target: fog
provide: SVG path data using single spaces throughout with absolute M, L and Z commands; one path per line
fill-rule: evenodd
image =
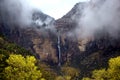
M 101 34 L 104 32 L 108 33 L 113 37 L 117 37 L 119 35 L 120 27 L 120 0 L 91 0 L 90 2 L 86 4 L 86 5 L 82 11 L 82 14 L 80 18 L 78 19 L 77 20 L 78 26 L 76 30 L 76 32 L 78 35 L 79 36 L 80 34 L 80 37 L 85 37 L 92 36 L 97 32 L 101 32 Z
M 119 36 L 120 26 L 120 0 L 92 0 L 89 2 L 87 2 L 84 8 L 85 9 L 82 9 L 80 17 L 79 15 L 77 20 L 76 18 L 75 18 L 78 24 L 78 25 L 75 31 L 78 35 L 78 37 L 85 37 L 92 36 L 97 32 L 101 32 L 101 33 L 105 32 L 110 34 L 113 37 L 117 37 Z M 31 2 L 34 0 L 0 0 L 0 10 L 1 14 L 0 15 L 2 20 L 8 24 L 18 24 L 23 26 L 29 26 L 32 22 L 32 18 L 33 10 L 39 10 L 40 12 L 40 7 L 36 6 Z M 39 22 L 38 22 L 36 23 L 43 24 Z M 77 10 L 81 10 L 81 8 Z M 52 29 L 55 27 L 51 27 Z
M 39 10 L 40 10 L 38 7 L 31 3 L 32 0 L 1 0 L 0 3 L 0 8 L 1 14 L 0 14 L 4 22 L 11 24 L 12 23 L 13 24 L 26 25 L 30 25 L 30 24 L 32 21 L 32 11 L 36 9 Z

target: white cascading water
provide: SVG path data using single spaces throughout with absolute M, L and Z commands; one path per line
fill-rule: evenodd
M 58 53 L 58 60 L 59 58 L 58 62 L 58 66 L 61 66 L 61 53 L 60 40 L 60 32 L 58 30 L 58 35 L 57 39 L 58 43 L 57 41 Z

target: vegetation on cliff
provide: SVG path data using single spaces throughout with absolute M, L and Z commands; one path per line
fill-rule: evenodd
M 62 65 L 60 69 L 58 66 L 53 66 L 53 67 L 39 60 L 33 56 L 33 54 L 17 45 L 8 41 L 8 40 L 1 36 L 0 39 L 0 73 L 0 79 L 3 80 L 74 80 L 81 79 L 82 72 L 81 68 L 78 68 L 72 67 L 68 64 Z M 100 70 L 95 70 L 92 72 L 92 76 L 89 76 L 85 75 L 88 76 L 82 79 L 85 80 L 118 80 L 120 79 L 120 57 L 115 57 L 117 58 L 111 58 L 108 63 L 108 68 L 105 68 L 99 67 Z M 92 58 L 94 57 L 96 56 L 92 56 Z M 90 71 L 89 73 L 91 73 Z
M 91 78 L 83 78 L 83 80 L 120 80 L 120 56 L 119 56 L 115 58 L 111 58 L 108 63 L 109 65 L 107 69 L 94 70 L 92 74 Z

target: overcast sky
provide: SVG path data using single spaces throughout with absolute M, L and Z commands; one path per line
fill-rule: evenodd
M 56 19 L 60 18 L 61 17 L 67 13 L 67 12 L 71 10 L 71 9 L 75 4 L 79 2 L 87 1 L 89 0 L 30 0 L 32 1 L 29 0 L 31 5 L 32 5 L 39 8 L 41 11 L 55 18 Z

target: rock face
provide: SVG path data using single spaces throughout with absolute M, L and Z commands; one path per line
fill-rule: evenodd
M 68 17 L 64 17 L 60 19 L 55 21 L 53 18 L 39 11 L 33 10 L 32 20 L 33 20 L 31 24 L 26 26 L 20 25 L 15 23 L 15 24 L 10 22 L 9 20 L 11 20 L 11 15 L 10 17 L 9 13 L 4 14 L 5 12 L 1 10 L 2 14 L 0 16 L 0 30 L 1 34 L 5 35 L 10 41 L 14 42 L 19 45 L 29 50 L 35 55 L 42 60 L 45 61 L 49 62 L 50 64 L 54 63 L 54 64 L 58 63 L 58 59 L 57 38 L 57 31 L 60 31 L 61 40 L 61 44 L 60 44 L 62 56 L 61 62 L 63 63 L 67 61 L 70 61 L 72 56 L 75 53 L 76 49 L 79 54 L 79 48 L 75 45 L 77 45 L 76 39 L 74 40 L 68 38 L 71 38 L 67 35 L 66 34 L 70 31 L 74 29 L 76 24 L 74 20 L 69 18 L 71 12 Z M 78 10 L 73 9 L 76 11 Z M 67 53 L 71 52 L 70 53 L 70 54 Z M 71 44 L 72 42 L 72 46 Z
M 77 37 L 76 33 L 74 33 L 74 29 L 75 29 L 77 25 L 76 20 L 80 18 L 81 17 L 81 13 L 84 8 L 84 6 L 87 4 L 85 3 L 77 3 L 71 11 L 67 14 L 61 18 L 55 21 L 55 24 L 58 30 L 60 30 L 61 34 L 61 40 L 62 62 L 65 63 L 66 63 L 70 65 L 75 67 L 79 67 L 81 70 L 81 75 L 84 76 L 88 76 L 90 75 L 89 72 L 95 69 L 101 68 L 102 67 L 106 67 L 108 65 L 107 63 L 110 58 L 115 57 L 120 55 L 119 53 L 120 51 L 120 41 L 119 43 L 120 38 L 119 36 L 116 38 L 112 37 L 106 32 L 103 33 L 103 30 L 102 32 L 100 31 L 96 32 L 95 35 L 88 37 L 80 39 L 78 38 Z M 94 7 L 96 7 L 92 4 L 88 5 Z M 101 3 L 99 5 L 103 3 L 101 1 Z M 101 0 L 103 1 L 105 0 Z M 70 34 L 71 33 L 73 34 Z
M 99 31 L 95 33 L 95 35 L 88 37 L 80 39 L 77 38 L 76 34 L 72 33 L 73 36 L 71 38 L 69 35 L 64 35 L 64 31 L 62 35 L 64 39 L 62 39 L 63 43 L 67 43 L 68 48 L 67 49 L 66 51 L 69 51 L 65 53 L 65 55 L 67 56 L 66 59 L 68 59 L 64 62 L 70 62 L 72 66 L 79 67 L 81 70 L 81 75 L 83 76 L 87 76 L 85 75 L 89 76 L 89 74 L 86 74 L 95 69 L 97 69 L 102 67 L 106 67 L 108 65 L 107 62 L 110 58 L 115 57 L 120 55 L 119 53 L 120 51 L 120 44 L 119 39 L 120 41 L 120 36 L 119 36 L 116 38 L 112 37 L 106 32 L 104 33 L 100 31 Z M 68 31 L 72 32 L 76 27 L 75 26 L 77 25 L 75 20 L 78 20 L 74 18 L 78 18 L 78 19 L 82 16 L 80 16 L 83 9 L 86 4 L 84 3 L 79 3 L 77 4 L 76 4 L 74 8 L 67 14 L 57 21 L 58 25 L 58 28 L 62 27 L 63 28 L 64 26 L 64 25 L 69 24 L 75 24 L 70 26 L 69 25 L 65 26 L 65 33 L 66 34 L 68 34 L 67 31 L 70 32 Z M 60 25 L 59 27 L 59 24 L 63 24 L 62 26 Z M 93 4 L 88 5 L 91 6 L 89 5 L 93 6 Z M 99 5 L 103 3 L 101 1 L 101 3 Z M 103 1 L 105 0 L 101 0 Z M 63 30 L 64 30 L 64 29 L 61 29 Z M 64 49 L 63 51 L 65 51 Z M 64 55 L 64 53 L 62 54 Z M 63 46 L 64 48 L 64 45 Z
M 6 36 L 10 41 L 14 42 L 19 45 L 31 51 L 36 57 L 41 59 L 43 61 L 50 63 L 51 65 L 56 64 L 58 64 L 59 59 L 58 55 L 58 50 L 57 46 L 58 46 L 57 40 L 58 36 L 58 32 L 60 32 L 60 37 L 61 63 L 64 64 L 66 63 L 67 64 L 81 69 L 82 76 L 87 75 L 88 72 L 101 67 L 106 67 L 107 65 L 107 61 L 112 57 L 118 56 L 120 51 L 120 45 L 119 38 L 115 39 L 111 37 L 106 33 L 99 34 L 97 33 L 92 37 L 87 38 L 83 39 L 78 39 L 76 33 L 72 32 L 75 28 L 76 29 L 77 24 L 76 19 L 77 17 L 79 20 L 82 11 L 86 3 L 77 3 L 71 10 L 68 14 L 65 15 L 61 18 L 55 21 L 53 18 L 38 11 L 33 11 L 33 15 L 32 19 L 33 21 L 30 26 L 21 27 L 20 25 L 16 24 L 10 24 L 9 22 L 9 15 L 6 13 L 4 16 L 8 19 L 6 22 L 1 13 L 0 15 L 0 33 Z
M 1 34 L 6 36 L 9 40 L 27 49 L 28 50 L 29 50 L 37 57 L 44 61 L 47 61 L 51 63 L 57 63 L 58 59 L 57 61 L 56 49 L 56 45 L 55 45 L 57 41 L 57 36 L 54 34 L 53 34 L 55 30 L 51 31 L 49 27 L 52 27 L 53 22 L 54 24 L 55 19 L 41 12 L 34 10 L 36 11 L 33 11 L 32 23 L 30 25 L 24 26 L 22 24 L 22 28 L 21 25 L 17 24 L 11 24 L 11 22 L 9 22 L 9 16 L 10 18 L 9 14 L 5 13 L 7 14 L 0 14 L 0 32 Z M 2 19 L 4 18 L 6 17 L 6 19 Z

